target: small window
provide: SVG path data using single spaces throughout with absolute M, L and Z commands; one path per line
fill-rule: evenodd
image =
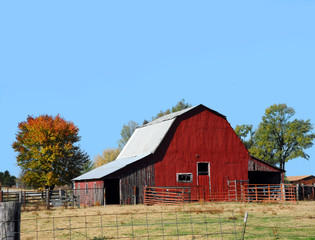
M 198 163 L 198 175 L 209 175 L 209 169 L 208 167 L 209 163 Z
M 94 182 L 94 193 L 96 193 L 96 182 Z
M 177 173 L 177 182 L 192 182 L 192 173 Z
M 85 186 L 86 193 L 88 193 L 88 183 L 86 183 Z
M 80 191 L 80 183 L 78 183 L 78 188 Z

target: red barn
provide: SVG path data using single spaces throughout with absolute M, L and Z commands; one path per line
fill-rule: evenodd
M 205 195 L 209 197 L 228 193 L 228 181 L 248 181 L 251 175 L 250 183 L 256 183 L 261 180 L 261 172 L 266 172 L 268 176 L 272 176 L 273 180 L 265 180 L 271 183 L 282 183 L 281 170 L 262 161 L 249 156 L 248 152 L 245 147 L 223 115 L 202 105 L 198 105 L 184 110 L 161 117 L 136 129 L 134 133 L 116 160 L 80 176 L 74 179 L 75 188 L 88 188 L 92 186 L 106 188 L 106 203 L 131 203 L 134 195 L 137 202 L 143 202 L 143 192 L 145 186 L 177 187 L 202 186 Z M 92 203 L 98 197 L 93 196 Z M 255 169 L 252 165 L 260 167 Z M 249 163 L 252 164 L 249 170 Z

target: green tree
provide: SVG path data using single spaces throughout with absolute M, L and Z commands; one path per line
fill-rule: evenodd
M 247 149 L 249 149 L 253 146 L 254 142 L 254 137 L 255 131 L 253 129 L 253 125 L 237 125 L 234 130 L 235 130 L 236 133 L 242 141 Z
M 6 172 L 0 172 L 0 182 L 2 186 L 9 187 L 13 187 L 11 186 L 15 185 L 16 177 L 10 174 L 8 170 L 4 171 Z
M 165 115 L 179 111 L 180 111 L 187 108 L 191 107 L 192 105 L 188 103 L 187 104 L 183 98 L 182 100 L 181 100 L 174 106 L 169 109 L 168 109 L 164 111 L 161 110 L 157 115 L 152 117 L 152 120 L 154 120 Z
M 16 135 L 16 140 L 12 146 L 15 151 L 18 152 L 17 159 L 17 164 L 21 167 L 23 174 L 23 180 L 25 184 L 37 189 L 39 188 L 43 189 L 46 188 L 53 189 L 54 185 L 59 185 L 69 184 L 74 177 L 79 176 L 84 166 L 89 160 L 88 155 L 80 149 L 80 148 L 77 144 L 80 139 L 78 127 L 62 118 L 58 115 L 54 117 L 46 115 L 42 115 L 38 117 L 33 117 L 29 116 L 26 121 L 22 122 L 18 126 L 18 132 Z
M 257 129 L 253 134 L 252 138 L 253 142 L 248 150 L 252 155 L 267 161 L 273 164 L 279 165 L 281 169 L 285 170 L 285 163 L 292 159 L 300 157 L 308 160 L 311 157 L 304 151 L 313 145 L 313 140 L 315 136 L 312 132 L 313 127 L 309 120 L 304 120 L 292 119 L 295 114 L 295 110 L 285 104 L 274 104 L 265 110 L 265 114 L 262 118 L 262 120 Z M 241 139 L 243 132 L 245 136 L 247 131 L 238 131 L 240 134 Z
M 84 163 L 80 174 L 83 174 L 88 172 L 94 169 L 95 166 L 94 165 L 93 161 L 89 160 L 85 163 Z
M 120 149 L 122 149 L 128 141 L 132 135 L 133 133 L 139 125 L 137 122 L 133 121 L 129 121 L 126 126 L 125 124 L 124 124 L 120 134 L 121 135 L 121 139 L 118 141 L 118 145 Z
M 102 155 L 99 155 L 99 154 L 94 157 L 94 166 L 97 167 L 101 166 L 115 160 L 121 151 L 119 148 L 108 148 L 103 151 Z

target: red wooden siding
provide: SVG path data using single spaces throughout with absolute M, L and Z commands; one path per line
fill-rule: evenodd
M 95 205 L 96 203 L 102 205 L 104 204 L 103 194 L 103 190 L 104 184 L 102 180 L 96 179 L 98 180 L 92 181 L 94 180 L 75 182 L 74 185 L 76 193 L 80 198 L 80 204 L 85 205 Z
M 187 119 L 180 122 L 173 136 L 168 136 L 170 143 L 156 158 L 155 171 L 155 186 L 195 186 L 198 184 L 197 167 L 198 162 L 210 162 L 210 170 L 211 194 L 227 192 L 227 180 L 248 180 L 248 153 L 244 146 L 241 142 L 228 122 L 223 118 L 211 112 L 204 110 L 198 114 L 194 115 Z M 176 173 L 193 173 L 193 179 L 191 183 L 178 183 L 176 180 Z M 206 184 L 207 180 L 203 179 L 203 184 Z M 204 186 L 207 188 L 210 186 Z
M 282 172 L 281 169 L 278 168 L 272 165 L 258 159 L 252 156 L 250 156 L 248 168 L 248 171 L 257 171 L 278 172 Z

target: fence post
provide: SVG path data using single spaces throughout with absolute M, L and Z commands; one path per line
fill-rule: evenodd
M 46 207 L 48 211 L 50 208 L 50 202 L 49 189 L 46 189 Z
M 19 193 L 19 201 L 22 205 L 23 201 L 23 194 L 22 189 Z
M 17 202 L 6 202 L 4 203 L 0 203 L 0 239 L 13 240 L 20 240 L 20 229 L 21 209 L 21 203 Z
M 106 187 L 104 187 L 103 195 L 104 207 L 106 206 Z
M 245 237 L 246 227 L 248 215 L 248 212 L 245 212 L 244 221 L 243 237 L 242 239 L 244 240 Z

